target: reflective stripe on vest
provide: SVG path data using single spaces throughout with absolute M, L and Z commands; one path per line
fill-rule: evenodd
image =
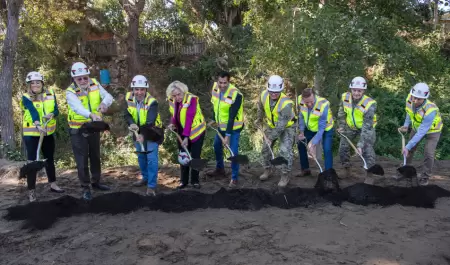
M 213 106 L 215 114 L 215 120 L 219 127 L 222 131 L 226 130 L 228 124 L 229 116 L 229 111 L 237 96 L 239 93 L 242 97 L 242 103 L 234 121 L 233 130 L 236 130 L 242 128 L 244 124 L 243 109 L 244 101 L 244 97 L 240 92 L 234 85 L 230 84 L 227 89 L 223 95 L 222 99 L 220 99 L 220 91 L 218 87 L 217 82 L 215 82 L 212 89 L 212 93 L 211 102 Z
M 156 100 L 154 97 L 152 97 L 147 91 L 143 106 L 141 106 L 139 110 L 139 114 L 138 115 L 137 106 L 137 101 L 133 93 L 129 92 L 126 94 L 127 108 L 128 112 L 130 113 L 133 119 L 134 123 L 140 126 L 146 125 L 148 111 L 150 107 Z M 155 125 L 157 127 L 162 128 L 162 125 L 159 112 L 157 115 L 154 126 Z
M 405 109 L 410 118 L 412 124 L 412 128 L 417 131 L 422 122 L 425 117 L 429 115 L 434 111 L 436 111 L 436 115 L 430 128 L 427 133 L 428 134 L 432 133 L 441 132 L 443 127 L 442 117 L 438 108 L 432 101 L 426 100 L 425 102 L 418 110 L 414 111 L 413 103 L 411 99 L 411 94 L 406 99 L 406 105 Z
M 346 122 L 349 127 L 354 130 L 362 128 L 364 119 L 364 115 L 371 106 L 377 102 L 369 97 L 364 95 L 354 108 L 353 106 L 352 99 L 350 91 L 342 94 L 342 98 L 341 98 L 346 116 Z M 377 123 L 377 116 L 375 113 L 373 120 L 373 128 L 375 128 Z
M 319 121 L 321 116 L 322 116 L 325 109 L 328 106 L 327 124 L 326 125 L 325 131 L 328 131 L 332 129 L 334 125 L 334 121 L 331 110 L 329 101 L 324 98 L 315 95 L 315 104 L 311 112 L 308 109 L 307 105 L 303 101 L 301 94 L 297 99 L 298 111 L 302 115 L 305 122 L 305 125 L 308 130 L 314 132 L 318 132 L 319 128 Z
M 80 89 L 74 84 L 73 84 L 67 88 L 67 92 L 68 91 L 75 94 L 81 102 L 85 109 L 97 115 L 102 115 L 97 110 L 97 109 L 101 103 L 101 99 L 100 90 L 98 84 L 99 84 L 97 80 L 91 77 L 90 82 L 91 80 L 89 91 L 85 91 Z M 78 114 L 71 109 L 70 105 L 68 105 L 68 123 L 70 128 L 76 129 L 81 127 L 84 123 L 92 121 L 90 119 Z
M 43 116 L 53 112 L 55 108 L 55 95 L 52 89 L 47 89 L 43 95 L 42 100 L 31 97 L 31 95 L 26 92 L 23 96 L 30 100 L 33 104 L 39 115 L 41 125 L 43 125 L 46 121 L 43 120 Z M 32 118 L 30 111 L 24 107 L 23 102 L 21 102 L 21 106 L 23 110 L 23 124 L 22 122 L 23 134 L 25 136 L 41 136 L 39 131 L 34 124 Z M 56 129 L 56 119 L 52 118 L 47 124 L 47 135 L 50 135 L 54 133 Z
M 281 93 L 279 98 L 276 104 L 271 111 L 269 94 L 267 90 L 264 90 L 261 94 L 260 99 L 263 106 L 266 117 L 266 121 L 269 127 L 271 128 L 275 128 L 278 122 L 279 117 L 279 113 L 289 104 L 291 104 L 292 108 L 292 119 L 286 124 L 285 128 L 289 128 L 290 127 L 295 123 L 296 117 L 294 110 L 294 104 L 292 100 L 287 96 L 283 93 Z
M 196 113 L 192 122 L 190 136 L 188 137 L 192 140 L 201 135 L 206 129 L 206 123 L 202 114 L 198 97 L 190 93 L 185 93 L 182 103 L 179 120 L 182 127 L 184 130 L 186 123 L 186 118 L 187 118 L 186 114 L 189 107 L 193 98 L 197 98 L 197 104 Z M 169 104 L 169 110 L 173 118 L 176 115 L 175 110 L 175 104 L 173 100 L 169 98 L 168 100 Z

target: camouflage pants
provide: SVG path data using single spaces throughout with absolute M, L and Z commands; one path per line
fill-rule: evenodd
M 288 162 L 288 164 L 283 164 L 281 170 L 282 168 L 282 173 L 288 173 L 291 171 L 293 160 L 293 147 L 295 136 L 295 125 L 285 129 L 281 134 L 279 138 L 272 141 L 271 149 L 273 149 L 274 144 L 278 139 L 280 143 L 279 148 L 279 156 L 284 157 Z M 263 165 L 266 170 L 271 167 L 270 161 L 272 158 L 270 151 L 266 143 L 263 143 L 262 153 L 263 159 Z M 270 135 L 270 128 L 263 132 L 267 135 Z M 274 156 L 277 157 L 277 155 Z
M 422 139 L 426 139 L 424 151 L 424 159 L 421 165 L 421 174 L 426 176 L 427 177 L 431 177 L 432 170 L 434 165 L 436 148 L 441 135 L 441 133 L 430 133 L 432 134 L 428 134 L 424 137 Z M 418 145 L 420 141 L 415 147 L 411 149 L 407 158 L 407 164 L 410 165 L 412 164 L 413 157 Z M 413 138 L 416 132 L 413 130 L 412 132 L 411 130 L 410 140 Z
M 375 164 L 376 156 L 375 152 L 373 147 L 376 139 L 376 133 L 373 129 L 368 136 L 365 145 L 362 149 L 362 155 L 366 161 L 368 169 Z M 351 147 L 345 138 L 341 137 L 340 142 L 339 153 L 341 164 L 345 167 L 350 167 L 350 161 Z M 344 128 L 343 134 L 349 138 L 353 142 L 356 147 L 358 141 L 354 141 L 361 135 L 361 130 L 353 130 L 346 126 Z

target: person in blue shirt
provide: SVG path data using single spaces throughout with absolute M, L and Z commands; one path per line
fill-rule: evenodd
M 418 144 L 425 138 L 426 140 L 424 151 L 424 160 L 421 167 L 422 172 L 418 177 L 419 184 L 424 186 L 428 184 L 428 180 L 431 174 L 434 163 L 435 153 L 437 144 L 440 138 L 443 125 L 442 118 L 438 107 L 432 102 L 428 98 L 430 94 L 428 85 L 424 83 L 417 83 L 411 90 L 406 100 L 406 116 L 404 124 L 399 130 L 406 133 L 411 125 L 413 130 L 412 130 L 409 141 L 402 151 L 403 155 L 407 157 L 406 165 L 411 163 Z

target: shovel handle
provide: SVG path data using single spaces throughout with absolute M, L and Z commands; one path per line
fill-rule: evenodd
M 223 137 L 219 131 L 220 130 L 218 130 L 210 125 L 207 125 L 211 128 L 215 131 L 216 131 L 218 136 L 221 140 L 225 147 L 230 151 L 231 157 L 234 157 L 235 156 L 229 145 L 225 143 L 225 141 Z
M 406 143 L 405 144 L 406 140 L 405 142 L 405 136 L 403 132 L 402 133 L 399 127 L 398 131 L 400 134 L 402 138 L 402 150 L 401 150 L 403 157 L 404 163 L 403 161 L 403 166 L 407 165 L 406 164 L 406 157 L 403 153 L 403 151 L 405 147 Z
M 176 135 L 177 139 L 179 142 L 184 151 L 188 154 L 189 159 L 192 160 L 191 154 L 190 153 L 187 148 L 183 145 L 182 144 L 183 140 L 182 139 L 177 132 L 176 133 L 173 129 L 169 128 L 168 129 Z
M 268 142 L 269 142 L 267 137 L 264 132 L 261 128 L 258 128 L 261 132 L 263 136 L 264 140 L 264 141 L 268 147 L 271 154 L 273 160 L 275 158 L 274 155 L 273 151 L 271 147 Z
M 36 161 L 39 161 L 40 159 L 40 150 L 41 150 L 44 137 L 45 136 L 43 132 L 40 132 L 40 134 L 37 150 L 36 157 Z M 43 128 L 47 128 L 47 124 L 49 123 L 51 119 L 49 119 L 43 124 Z
M 366 169 L 367 171 L 368 167 L 367 169 L 367 164 L 363 156 L 359 152 L 355 145 L 352 143 L 348 137 L 338 131 L 337 131 L 340 136 L 344 137 L 349 144 L 354 150 L 362 160 L 364 164 L 364 169 Z
M 305 145 L 306 150 L 308 154 L 310 154 L 316 163 L 319 168 L 321 173 L 323 172 L 323 170 L 315 155 L 311 154 L 308 149 L 308 146 L 306 142 L 306 138 L 303 142 L 303 140 L 298 141 Z
M 142 142 L 138 141 L 140 145 L 142 153 L 143 152 L 145 151 L 145 148 Z M 132 130 L 130 129 L 134 134 L 136 138 L 137 141 L 138 135 L 137 130 Z

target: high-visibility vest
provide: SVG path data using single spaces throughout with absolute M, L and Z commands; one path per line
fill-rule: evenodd
M 293 116 L 291 120 L 287 123 L 285 128 L 289 128 L 290 127 L 295 123 L 296 117 L 294 110 L 294 102 L 287 96 L 283 93 L 281 93 L 276 104 L 271 111 L 269 94 L 267 90 L 265 90 L 261 93 L 260 98 L 261 102 L 264 108 L 264 110 L 266 117 L 266 121 L 269 127 L 271 128 L 275 128 L 277 124 L 279 118 L 279 114 L 283 108 L 284 109 L 288 104 L 291 104 L 292 108 L 292 112 Z
M 243 95 L 241 93 L 234 85 L 230 84 L 227 89 L 223 95 L 221 100 L 220 97 L 220 90 L 216 82 L 215 82 L 212 89 L 212 93 L 211 102 L 213 106 L 215 114 L 215 120 L 218 125 L 221 131 L 225 131 L 227 127 L 229 119 L 229 111 L 237 96 L 239 93 L 242 97 L 242 103 L 234 121 L 233 130 L 236 130 L 242 128 L 244 123 L 243 111 L 244 99 Z
M 91 77 L 91 83 L 88 91 L 81 90 L 77 85 L 73 83 L 67 88 L 67 92 L 68 91 L 75 94 L 81 102 L 84 107 L 92 113 L 97 115 L 101 115 L 97 110 L 97 109 L 101 103 L 101 98 L 99 84 L 97 80 Z M 91 118 L 86 118 L 83 116 L 78 114 L 71 109 L 70 105 L 68 105 L 68 123 L 70 128 L 77 129 L 81 127 L 84 123 L 92 121 Z
M 432 133 L 441 132 L 443 127 L 442 117 L 438 108 L 434 103 L 426 99 L 424 103 L 418 110 L 414 111 L 413 103 L 411 99 L 411 94 L 406 99 L 406 111 L 410 118 L 412 124 L 412 128 L 416 131 L 421 124 L 424 118 L 434 111 L 436 111 L 436 115 L 430 128 L 427 133 L 428 134 Z
M 307 105 L 303 101 L 301 94 L 297 99 L 298 111 L 302 115 L 305 122 L 306 128 L 310 131 L 314 132 L 318 132 L 319 128 L 319 122 L 320 118 L 323 114 L 326 107 L 328 107 L 327 123 L 326 126 L 325 131 L 328 131 L 332 129 L 334 125 L 334 121 L 331 110 L 329 101 L 326 99 L 315 95 L 315 103 L 311 111 L 309 111 Z
M 156 102 L 156 99 L 150 95 L 151 94 L 147 92 L 145 97 L 143 106 L 141 106 L 138 113 L 137 109 L 137 105 L 138 103 L 133 93 L 129 91 L 126 95 L 127 103 L 127 110 L 131 115 L 135 124 L 139 125 L 137 126 L 142 126 L 146 124 L 147 117 L 148 111 L 151 105 L 155 102 Z M 157 115 L 154 126 L 155 125 L 157 127 L 162 128 L 162 125 L 159 112 Z
M 30 100 L 33 104 L 39 115 L 40 122 L 42 127 L 45 122 L 42 117 L 53 112 L 55 109 L 55 95 L 53 89 L 47 89 L 43 94 L 41 99 L 36 99 L 36 97 L 31 97 L 30 93 L 24 93 L 23 96 Z M 32 118 L 30 111 L 24 107 L 23 102 L 21 102 L 21 106 L 23 110 L 23 136 L 41 136 L 39 131 L 34 124 Z M 56 129 L 56 119 L 52 118 L 47 124 L 47 135 L 50 135 L 54 133 Z
M 186 114 L 189 107 L 193 99 L 196 98 L 197 102 L 196 113 L 192 122 L 190 136 L 188 137 L 192 140 L 201 135 L 206 129 L 206 123 L 200 107 L 200 105 L 198 97 L 190 93 L 185 93 L 182 103 L 181 107 L 179 120 L 182 127 L 184 130 L 186 123 Z M 168 100 L 169 104 L 169 110 L 173 118 L 176 115 L 175 110 L 175 103 L 173 99 L 169 98 Z
M 346 122 L 348 126 L 352 129 L 356 130 L 357 129 L 361 129 L 363 125 L 364 116 L 367 111 L 372 105 L 376 103 L 376 101 L 369 97 L 364 95 L 354 108 L 352 102 L 352 97 L 350 92 L 342 93 L 342 101 L 345 113 L 346 113 Z M 373 120 L 373 128 L 375 128 L 377 123 L 377 117 L 375 113 Z

